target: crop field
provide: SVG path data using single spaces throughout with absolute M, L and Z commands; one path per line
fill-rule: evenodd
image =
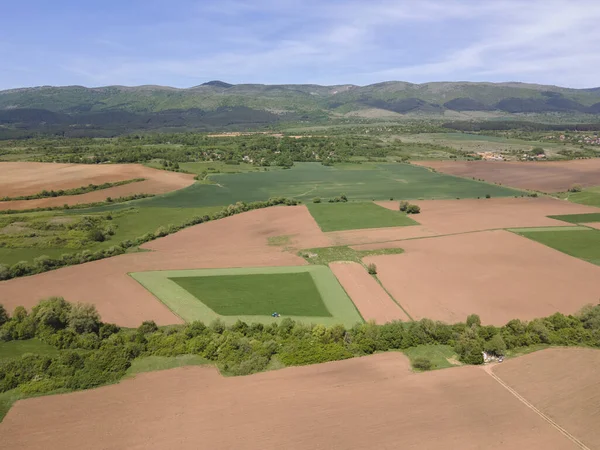
M 194 183 L 193 175 L 157 170 L 135 164 L 117 164 L 105 165 L 2 162 L 0 166 L 0 192 L 2 197 L 13 197 L 25 195 L 34 195 L 44 191 L 81 188 L 93 184 L 101 185 L 106 182 L 118 182 L 141 178 L 145 180 L 82 194 L 41 198 L 26 200 L 0 201 L 0 210 L 18 210 L 92 203 L 105 201 L 107 197 L 117 198 L 138 194 L 160 194 L 184 188 Z
M 370 202 L 354 202 L 346 203 L 343 202 L 339 203 L 308 203 L 307 206 L 311 214 L 323 232 L 373 228 L 394 227 L 415 225 L 419 224 L 406 214 L 399 211 L 392 211 Z
M 591 206 L 600 207 L 600 186 L 594 186 L 592 187 L 586 188 L 579 192 L 570 192 L 567 193 L 562 196 L 572 202 Z M 597 181 L 600 182 L 600 176 Z
M 435 198 L 444 199 L 484 197 L 488 194 L 493 197 L 504 197 L 521 195 L 521 191 L 432 172 L 426 168 L 405 164 L 369 164 L 359 165 L 353 170 L 322 165 L 317 163 L 296 163 L 291 169 L 275 171 L 212 175 L 210 178 L 214 184 L 206 184 L 198 183 L 176 192 L 159 197 L 142 200 L 137 203 L 150 206 L 177 207 L 226 205 L 242 201 L 246 202 L 262 200 L 277 196 L 300 199 L 307 202 L 316 197 L 326 199 L 345 194 L 350 200 L 429 199 Z
M 351 326 L 363 320 L 329 268 L 322 266 L 301 266 L 299 267 L 275 267 L 141 272 L 129 274 L 153 294 L 176 314 L 187 321 L 201 320 L 207 323 L 220 317 L 225 323 L 233 323 L 238 320 L 249 322 L 272 323 L 282 319 L 270 315 L 276 311 L 283 317 L 287 317 L 307 323 L 340 324 Z
M 521 189 L 526 189 L 550 193 L 565 192 L 577 184 L 586 187 L 597 186 L 600 182 L 598 174 L 600 170 L 600 158 L 591 159 L 564 161 L 532 162 L 476 161 L 424 161 L 417 164 L 429 167 L 443 173 L 469 178 L 482 179 L 488 182 Z
M 448 449 L 451 442 L 465 449 L 546 448 L 556 450 L 570 450 L 576 448 L 570 440 L 523 403 L 481 368 L 469 366 L 423 373 L 412 373 L 407 356 L 394 352 L 317 365 L 290 368 L 242 377 L 223 377 L 212 367 L 188 367 L 143 374 L 114 385 L 72 394 L 29 399 L 16 403 L 0 426 L 6 448 L 21 450 L 34 448 L 65 449 L 145 448 L 151 450 L 174 446 L 183 450 L 198 448 L 198 441 L 207 448 L 286 449 L 297 450 L 311 448 L 348 449 L 397 448 L 400 441 L 406 448 Z M 572 358 L 569 353 L 580 351 L 569 349 L 559 354 L 542 352 L 524 357 L 532 380 L 550 380 L 553 373 L 574 397 L 565 397 L 570 409 L 561 412 L 561 395 L 551 382 L 546 382 L 541 402 L 535 384 L 523 387 L 525 376 L 507 373 L 506 380 L 530 401 L 545 409 L 564 427 L 592 448 L 597 448 L 595 397 L 577 388 L 572 369 L 581 367 L 589 386 L 593 389 L 596 358 Z M 503 378 L 517 358 L 499 367 L 497 373 Z M 529 363 L 544 360 L 543 366 Z M 576 407 L 581 400 L 584 410 Z M 26 428 L 37 432 L 22 433 Z
M 518 234 L 569 255 L 600 266 L 600 230 L 582 227 L 580 229 L 564 231 L 547 231 L 543 230 L 533 231 L 529 231 L 519 230 Z

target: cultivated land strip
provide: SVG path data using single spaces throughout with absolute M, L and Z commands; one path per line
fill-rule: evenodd
M 516 398 L 531 410 L 552 426 L 576 445 L 583 450 L 591 450 L 591 449 L 548 416 L 541 411 L 523 397 L 506 383 L 499 377 L 493 373 L 492 364 L 480 367 Z

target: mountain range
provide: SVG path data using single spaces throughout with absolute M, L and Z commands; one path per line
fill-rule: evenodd
M 326 86 L 314 85 L 289 85 L 231 84 L 221 81 L 212 81 L 198 86 L 183 89 L 159 86 L 140 86 L 136 87 L 114 86 L 88 88 L 80 86 L 23 88 L 0 91 L 0 137 L 17 137 L 37 133 L 77 135 L 112 135 L 136 130 L 179 129 L 211 130 L 236 127 L 243 128 L 262 126 L 283 121 L 307 121 L 340 117 L 428 116 L 445 118 L 467 113 L 479 112 L 479 117 L 510 117 L 529 114 L 563 114 L 590 115 L 589 121 L 599 121 L 592 116 L 600 115 L 600 88 L 576 89 L 553 86 L 519 83 L 436 82 L 420 84 L 392 81 L 365 86 L 345 85 Z

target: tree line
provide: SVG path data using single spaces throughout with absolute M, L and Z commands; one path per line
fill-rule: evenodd
M 280 366 L 296 366 L 339 360 L 386 351 L 404 350 L 421 345 L 440 344 L 452 346 L 464 364 L 482 364 L 482 351 L 502 356 L 509 350 L 540 344 L 563 346 L 585 346 L 600 348 L 600 305 L 587 307 L 575 315 L 556 314 L 527 322 L 516 319 L 501 327 L 482 325 L 478 315 L 471 315 L 463 322 L 450 325 L 428 319 L 411 322 L 393 322 L 382 325 L 359 323 L 352 327 L 313 325 L 296 322 L 288 318 L 266 325 L 257 323 L 249 324 L 239 321 L 228 327 L 220 319 L 208 324 L 198 321 L 182 325 L 159 327 L 152 321 L 143 322 L 137 329 L 127 329 L 101 321 L 93 305 L 71 304 L 58 296 L 42 301 L 30 311 L 18 306 L 11 315 L 0 305 L 0 341 L 38 339 L 57 348 L 57 355 L 28 354 L 0 361 L 0 393 L 15 389 L 24 395 L 42 394 L 60 390 L 75 390 L 91 388 L 118 381 L 136 358 L 154 355 L 170 357 L 187 354 L 199 355 L 214 363 L 222 373 L 229 375 L 245 375 L 266 370 L 274 361 Z M 432 367 L 423 361 L 418 362 L 421 367 Z

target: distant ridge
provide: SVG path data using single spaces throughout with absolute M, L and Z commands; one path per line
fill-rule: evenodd
M 208 130 L 257 127 L 284 121 L 308 121 L 349 116 L 358 118 L 391 117 L 398 114 L 411 117 L 428 117 L 449 120 L 494 119 L 531 120 L 530 115 L 547 115 L 555 122 L 563 117 L 577 118 L 584 123 L 600 122 L 600 88 L 577 89 L 517 82 L 498 83 L 482 82 L 436 82 L 419 84 L 397 81 L 388 81 L 365 86 L 347 84 L 328 86 L 309 84 L 231 84 L 217 79 L 189 88 L 176 88 L 165 86 L 110 86 L 89 88 L 80 86 L 22 88 L 0 91 L 0 138 L 26 136 L 34 133 L 97 136 L 112 135 L 137 130 Z

